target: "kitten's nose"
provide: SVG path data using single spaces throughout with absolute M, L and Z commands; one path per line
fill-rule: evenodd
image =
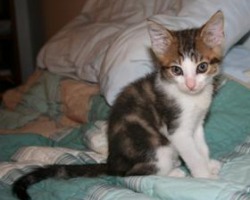
M 191 90 L 193 90 L 195 88 L 196 84 L 195 80 L 190 78 L 187 78 L 186 82 L 186 86 Z

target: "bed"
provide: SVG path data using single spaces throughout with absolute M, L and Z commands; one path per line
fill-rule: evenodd
M 0 112 L 0 200 L 13 200 L 17 198 L 11 194 L 11 186 L 14 180 L 38 166 L 49 164 L 74 164 L 101 163 L 105 162 L 107 157 L 106 122 L 112 104 L 118 92 L 127 84 L 151 71 L 153 64 L 149 49 L 150 45 L 147 33 L 145 19 L 149 18 L 165 25 L 173 29 L 179 29 L 202 25 L 216 10 L 221 9 L 225 15 L 225 31 L 226 35 L 225 60 L 222 65 L 223 71 L 215 97 L 205 124 L 206 139 L 211 151 L 211 157 L 218 159 L 223 162 L 219 180 L 200 179 L 188 177 L 184 178 L 175 178 L 154 176 L 118 177 L 103 176 L 98 178 L 76 178 L 68 180 L 61 180 L 49 179 L 32 186 L 29 190 L 32 199 L 41 200 L 81 200 L 103 199 L 108 200 L 119 199 L 144 200 L 148 199 L 201 200 L 250 199 L 250 79 L 248 75 L 250 59 L 250 41 L 247 36 L 250 29 L 250 6 L 250 2 L 246 0 L 237 3 L 233 0 L 187 0 L 183 1 L 159 0 L 139 0 L 135 1 L 113 0 L 86 0 L 80 14 L 62 29 L 50 40 L 42 48 L 37 58 L 37 69 L 23 85 L 8 91 L 4 94 Z M 244 40 L 239 40 L 244 36 Z

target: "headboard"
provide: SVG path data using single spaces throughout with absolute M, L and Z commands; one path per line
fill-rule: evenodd
M 68 0 L 60 0 L 60 4 L 58 0 L 42 0 L 40 4 L 41 8 L 41 12 L 44 28 L 45 41 L 46 40 L 47 40 L 53 36 L 56 32 L 71 20 L 80 13 L 81 10 L 85 1 L 86 0 L 73 0 L 69 2 Z

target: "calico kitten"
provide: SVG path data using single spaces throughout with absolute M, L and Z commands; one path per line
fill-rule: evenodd
M 220 162 L 209 159 L 209 151 L 204 137 L 203 122 L 211 102 L 213 91 L 213 79 L 219 72 L 219 65 L 221 61 L 224 38 L 223 25 L 224 21 L 222 12 L 218 11 L 207 23 L 200 28 L 180 31 L 171 31 L 152 21 L 147 22 L 152 45 L 152 49 L 159 63 L 159 67 L 152 73 L 125 87 L 116 100 L 112 108 L 108 123 L 108 141 L 109 155 L 106 164 L 72 165 L 51 165 L 36 169 L 16 181 L 13 186 L 13 192 L 22 200 L 30 199 L 26 190 L 31 185 L 47 178 L 70 178 L 82 176 L 87 177 L 94 177 L 102 175 L 122 176 L 145 175 L 180 176 L 186 176 L 179 168 L 179 156 L 184 160 L 193 177 L 210 178 L 217 178 L 220 167 Z

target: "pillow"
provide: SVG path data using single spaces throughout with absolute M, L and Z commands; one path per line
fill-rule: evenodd
M 119 35 L 112 44 L 109 49 L 104 60 L 99 79 L 101 87 L 101 91 L 110 105 L 112 105 L 117 95 L 121 90 L 125 86 L 136 79 L 152 71 L 154 65 L 150 51 L 150 42 L 148 34 L 146 22 L 142 22 L 128 28 Z M 245 34 L 249 31 L 250 24 L 250 20 L 245 20 L 250 18 L 250 0 L 243 0 L 239 2 L 234 0 L 183 0 L 183 6 L 177 16 L 159 15 L 153 15 L 150 19 L 162 24 L 171 29 L 175 30 L 200 26 L 206 22 L 210 16 L 220 9 L 224 12 L 225 18 L 225 29 L 226 41 L 225 52 Z
M 105 53 L 109 46 L 120 33 L 122 31 L 131 24 L 140 22 L 156 13 L 161 13 L 166 12 L 167 8 L 171 7 L 169 14 L 174 11 L 177 4 L 180 0 L 176 1 L 168 0 L 139 0 L 135 1 L 113 0 L 87 0 L 80 15 L 73 20 L 53 37 L 42 49 L 38 55 L 37 62 L 38 67 L 42 68 L 46 68 L 50 71 L 61 75 L 68 76 L 78 79 L 86 80 L 92 82 L 98 82 L 100 70 Z
M 250 49 L 243 45 L 235 45 L 229 52 L 223 61 L 222 66 L 223 73 L 231 79 L 235 80 L 236 81 L 249 88 L 250 88 Z
M 80 15 L 76 18 L 67 26 L 57 34 L 47 43 L 43 47 L 39 53 L 37 60 L 37 65 L 39 68 L 46 69 L 57 74 L 74 78 L 79 79 L 86 80 L 92 82 L 98 82 L 98 78 L 99 70 L 104 54 L 110 43 L 125 26 L 124 24 L 95 23 L 91 23 L 82 15 Z
M 101 22 L 119 22 L 123 24 L 131 24 L 140 22 L 145 19 L 156 14 L 169 12 L 168 13 L 169 16 L 171 12 L 175 13 L 180 6 L 181 0 L 153 0 L 155 1 L 149 0 L 138 0 L 134 1 L 126 0 L 100 0 L 96 1 L 92 0 L 88 0 L 84 5 L 82 9 L 82 14 L 91 21 L 100 23 Z
M 244 39 L 243 43 L 242 44 L 243 46 L 250 50 L 250 30 L 249 32 Z

